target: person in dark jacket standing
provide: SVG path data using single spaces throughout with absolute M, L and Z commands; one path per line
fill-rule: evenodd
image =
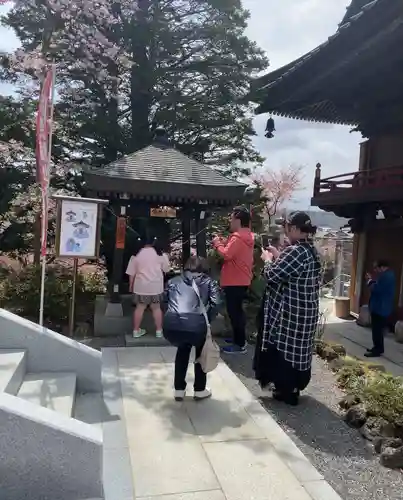
M 206 260 L 193 255 L 187 262 L 182 275 L 174 278 L 168 282 L 166 293 L 167 309 L 164 319 L 163 330 L 165 338 L 177 347 L 175 362 L 175 375 L 174 384 L 176 401 L 180 401 L 184 399 L 186 391 L 186 376 L 192 347 L 195 346 L 195 360 L 201 355 L 207 332 L 207 325 L 198 296 L 193 287 L 193 282 L 196 284 L 210 323 L 217 316 L 220 303 L 220 291 L 217 283 L 208 276 L 208 266 Z M 199 363 L 195 363 L 194 400 L 201 400 L 211 397 L 211 391 L 205 387 L 207 378 Z
M 384 260 L 380 260 L 375 263 L 374 268 L 377 275 L 376 280 L 368 273 L 366 276 L 371 292 L 369 304 L 369 310 L 371 314 L 371 320 L 373 347 L 366 352 L 365 357 L 380 357 L 384 352 L 384 331 L 387 326 L 388 318 L 391 314 L 393 310 L 396 282 L 395 275 L 388 262 Z

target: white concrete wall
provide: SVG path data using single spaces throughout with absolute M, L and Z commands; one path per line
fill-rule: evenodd
M 102 392 L 101 371 L 102 358 L 100 352 L 46 328 L 0 308 L 0 349 L 27 349 L 27 372 L 74 372 L 77 376 L 77 387 L 79 391 L 88 392 Z
M 102 496 L 102 431 L 96 427 L 74 420 L 42 407 L 34 405 L 17 397 L 4 393 L 0 393 L 0 441 L 1 449 L 0 472 L 0 499 L 15 500 L 70 500 L 80 498 L 93 498 Z

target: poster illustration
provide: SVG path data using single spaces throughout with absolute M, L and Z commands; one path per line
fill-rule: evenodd
M 74 257 L 95 257 L 97 252 L 97 230 L 99 205 L 95 202 L 84 201 L 68 199 L 62 199 L 61 203 L 59 244 L 58 253 L 61 256 Z

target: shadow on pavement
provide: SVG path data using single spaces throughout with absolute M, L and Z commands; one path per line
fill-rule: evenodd
M 239 356 L 225 357 L 225 361 L 229 366 L 260 401 L 263 406 L 282 428 L 286 430 L 298 444 L 304 444 L 304 453 L 307 447 L 328 455 L 339 456 L 347 458 L 371 459 L 374 454 L 368 445 L 356 430 L 349 428 L 342 419 L 340 414 L 336 413 L 332 408 L 326 405 L 326 393 L 329 389 L 329 379 L 323 387 L 323 373 L 318 373 L 314 365 L 312 380 L 307 390 L 301 396 L 300 405 L 295 408 L 273 400 L 269 393 L 263 397 L 260 388 L 255 380 L 252 368 L 253 348 L 249 347 L 248 356 Z M 327 378 L 333 377 L 330 371 Z M 339 391 L 334 385 L 333 391 Z

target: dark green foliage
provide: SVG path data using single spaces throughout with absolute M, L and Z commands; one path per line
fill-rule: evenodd
M 70 166 L 101 165 L 146 146 L 152 139 L 150 129 L 153 122 L 165 127 L 173 144 L 190 154 L 202 156 L 204 161 L 232 177 L 249 174 L 249 165 L 261 163 L 262 159 L 253 146 L 252 108 L 244 101 L 252 77 L 266 68 L 268 63 L 263 52 L 245 36 L 248 14 L 237 0 L 148 0 L 101 3 L 107 16 L 103 21 L 97 13 L 99 8 L 88 9 L 88 2 L 63 3 L 63 16 L 59 10 L 62 4 L 56 1 L 53 7 L 42 1 L 17 3 L 3 19 L 3 25 L 13 28 L 19 38 L 25 55 L 40 56 L 56 63 L 57 100 L 55 108 L 55 131 L 53 145 L 53 160 L 57 171 L 53 178 L 53 188 L 86 194 L 80 176 L 72 174 Z M 16 85 L 16 95 L 0 113 L 0 141 L 7 143 L 12 139 L 21 142 L 28 167 L 22 171 L 15 158 L 5 162 L 0 159 L 0 180 L 4 179 L 6 189 L 15 185 L 24 194 L 34 180 L 35 161 L 34 150 L 34 121 L 39 85 L 38 72 L 24 64 L 14 64 L 12 58 L 5 57 L 0 78 Z M 0 239 L 0 250 L 32 251 L 37 208 L 29 206 L 32 196 L 24 200 L 24 212 L 10 222 L 10 199 L 21 205 L 10 190 L 9 199 L 0 200 L 0 230 L 2 215 L 6 218 L 8 237 Z M 105 230 L 104 234 L 110 239 L 113 232 Z M 104 240 L 105 250 L 111 246 Z
M 381 371 L 377 365 L 363 362 L 355 358 L 340 356 L 341 363 L 336 376 L 338 385 L 346 391 L 348 399 L 352 401 L 359 401 L 364 406 L 366 411 L 369 416 L 381 418 L 400 428 L 403 426 L 403 379 Z M 343 408 L 346 407 L 345 398 L 340 404 Z M 348 403 L 348 407 L 352 406 Z
M 39 307 L 41 270 L 40 266 L 29 265 L 18 270 L 9 270 L 2 278 L 0 284 L 0 306 L 33 321 L 37 321 Z M 57 326 L 65 324 L 68 318 L 73 279 L 72 268 L 65 265 L 48 265 L 46 272 L 44 311 L 44 317 L 47 325 L 53 325 Z M 77 278 L 76 299 L 77 305 L 93 300 L 96 294 L 105 293 L 105 279 L 103 271 L 97 272 L 79 273 Z

